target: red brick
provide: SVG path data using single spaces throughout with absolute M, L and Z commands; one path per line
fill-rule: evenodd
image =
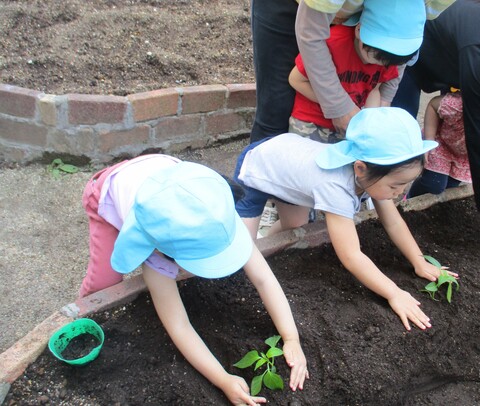
M 125 117 L 127 106 L 127 98 L 118 96 L 91 95 L 79 94 L 67 94 L 68 106 L 68 120 L 71 125 L 85 124 L 110 123 L 122 123 Z
M 227 108 L 234 109 L 244 107 L 252 107 L 252 108 L 256 106 L 256 87 L 255 83 L 251 84 L 232 84 L 226 85 L 228 91 Z
M 0 382 L 4 382 L 13 383 L 24 371 L 29 364 L 33 363 L 46 347 L 50 336 L 58 329 L 72 320 L 72 319 L 56 311 L 48 318 L 38 325 L 24 337 L 7 350 L 0 355 Z
M 171 116 L 177 114 L 178 109 L 179 95 L 178 91 L 173 88 L 163 89 L 135 94 L 127 96 L 133 108 L 135 122 L 151 120 L 166 116 Z
M 109 152 L 123 146 L 128 145 L 134 147 L 140 144 L 148 145 L 149 141 L 149 135 L 150 127 L 145 125 L 146 126 L 141 126 L 128 130 L 104 132 L 100 132 L 99 137 L 99 148 L 101 152 Z
M 205 131 L 207 135 L 214 135 L 227 133 L 237 131 L 245 128 L 245 121 L 242 115 L 238 113 L 230 112 L 228 113 L 215 113 L 207 116 L 205 120 L 206 124 L 205 127 Z
M 207 85 L 203 86 L 195 86 L 182 88 L 178 90 L 182 94 L 181 103 L 181 114 L 197 113 L 214 111 L 225 107 L 227 88 L 222 85 Z
M 195 134 L 201 134 L 202 118 L 200 115 L 194 115 L 190 116 L 184 116 L 167 118 L 163 120 L 154 128 L 155 134 L 155 139 L 158 141 L 163 140 L 174 139 L 180 136 L 190 135 Z
M 10 141 L 29 145 L 45 147 L 47 140 L 47 128 L 28 123 L 22 122 L 16 122 L 8 119 L 0 118 L 0 137 Z
M 2 113 L 18 117 L 29 118 L 34 118 L 35 114 L 35 108 L 37 99 L 43 94 L 37 91 L 4 84 L 0 84 L 0 113 Z

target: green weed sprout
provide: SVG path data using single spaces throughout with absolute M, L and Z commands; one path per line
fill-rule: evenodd
M 262 390 L 262 383 L 268 388 L 272 390 L 280 389 L 283 390 L 284 386 L 282 378 L 276 373 L 276 369 L 274 362 L 275 357 L 283 355 L 283 350 L 276 347 L 276 346 L 281 338 L 278 334 L 265 340 L 265 342 L 269 347 L 268 351 L 265 353 L 254 350 L 247 353 L 241 360 L 234 364 L 235 367 L 245 369 L 255 364 L 254 369 L 255 371 L 266 364 L 266 370 L 260 375 L 253 377 L 251 384 L 251 395 L 255 396 Z
M 426 260 L 435 266 L 440 270 L 440 275 L 437 280 L 429 283 L 420 291 L 429 293 L 431 299 L 436 300 L 435 295 L 438 291 L 441 285 L 447 283 L 448 285 L 446 294 L 446 298 L 449 303 L 451 303 L 453 288 L 454 284 L 457 292 L 459 289 L 459 284 L 457 280 L 454 276 L 450 275 L 443 269 L 441 264 L 434 258 L 427 255 L 422 255 Z
M 68 164 L 66 164 L 59 158 L 53 160 L 51 164 L 47 167 L 48 171 L 52 173 L 52 175 L 55 179 L 59 178 L 62 172 L 72 174 L 78 172 L 78 167 L 74 165 Z

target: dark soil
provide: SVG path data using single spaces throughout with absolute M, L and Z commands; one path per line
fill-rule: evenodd
M 415 328 L 408 333 L 385 301 L 360 285 L 340 264 L 330 244 L 307 250 L 290 250 L 269 259 L 290 301 L 300 332 L 311 376 L 302 392 L 262 390 L 271 405 L 416 405 L 480 405 L 480 302 L 478 274 L 480 217 L 471 198 L 437 205 L 425 211 L 404 213 L 405 218 L 423 250 L 460 274 L 460 290 L 454 293 L 452 303 L 447 303 L 443 289 L 437 302 L 420 292 L 427 282 L 414 276 L 412 269 L 390 242 L 378 221 L 363 222 L 358 228 L 363 250 L 400 286 L 422 301 L 422 308 L 431 318 L 433 327 L 425 332 Z M 72 367 L 58 361 L 46 350 L 12 386 L 5 405 L 45 404 L 66 405 L 226 405 L 227 401 L 223 394 L 192 368 L 174 347 L 157 318 L 148 294 L 143 294 L 133 303 L 93 317 L 104 328 L 106 340 L 99 357 L 85 367 Z M 190 279 L 182 284 L 181 293 L 193 324 L 216 356 L 229 372 L 242 376 L 249 382 L 254 375 L 253 371 L 236 369 L 232 365 L 251 349 L 265 350 L 263 340 L 275 334 L 275 329 L 256 292 L 240 271 L 232 277 L 218 280 Z M 281 359 L 277 364 L 285 383 L 289 371 Z
M 107 94 L 124 95 L 169 87 L 213 84 L 254 83 L 252 55 L 249 0 L 0 0 L 0 82 L 54 94 L 80 93 L 87 94 Z
M 84 333 L 72 338 L 61 354 L 62 357 L 67 360 L 74 360 L 79 359 L 84 357 L 90 353 L 101 343 L 93 334 L 88 333 Z

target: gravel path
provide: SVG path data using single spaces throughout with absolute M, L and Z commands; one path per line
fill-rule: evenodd
M 4 351 L 55 311 L 75 300 L 88 262 L 88 223 L 81 204 L 81 198 L 84 186 L 94 171 L 94 168 L 82 168 L 80 172 L 55 179 L 46 169 L 46 165 L 35 164 L 26 167 L 0 168 L 0 326 L 0 353 Z M 218 147 L 176 155 L 183 159 L 206 164 L 224 174 L 229 175 L 233 173 L 236 156 L 247 141 L 242 140 Z

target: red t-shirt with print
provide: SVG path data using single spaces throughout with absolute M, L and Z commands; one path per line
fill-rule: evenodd
M 386 67 L 375 64 L 364 64 L 356 52 L 354 44 L 355 36 L 355 27 L 337 25 L 331 27 L 331 36 L 326 42 L 329 49 L 339 78 L 342 86 L 349 95 L 353 101 L 359 108 L 363 107 L 370 91 L 375 88 L 378 83 L 382 83 L 398 77 L 398 70 L 396 66 Z M 307 122 L 311 122 L 321 127 L 334 129 L 331 119 L 325 118 L 319 104 L 310 100 L 297 91 L 292 114 L 294 118 Z M 301 74 L 308 78 L 301 55 L 298 55 L 295 62 L 298 69 Z

